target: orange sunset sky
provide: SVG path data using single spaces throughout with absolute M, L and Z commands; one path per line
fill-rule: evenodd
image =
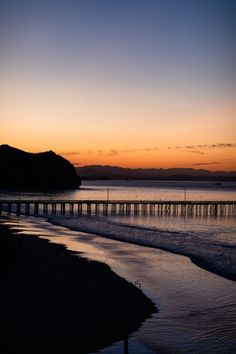
M 235 19 L 231 17 L 234 1 L 179 1 L 178 8 L 170 1 L 107 2 L 109 1 L 58 1 L 56 6 L 50 1 L 30 2 L 0 1 L 0 32 L 1 49 L 0 88 L 0 142 L 31 152 L 45 151 L 50 149 L 64 156 L 77 166 L 93 164 L 105 164 L 129 167 L 153 167 L 158 168 L 181 167 L 205 168 L 211 170 L 236 170 L 236 153 L 235 56 Z

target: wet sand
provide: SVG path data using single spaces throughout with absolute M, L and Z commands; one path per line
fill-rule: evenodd
M 129 333 L 138 330 L 144 320 L 152 315 L 156 310 L 153 304 L 140 290 L 117 275 L 105 264 L 87 260 L 68 250 L 63 246 L 50 243 L 46 240 L 33 236 L 16 235 L 9 227 L 0 223 L 0 276 L 1 288 L 0 297 L 1 301 L 0 316 L 0 352 L 5 354 L 12 353 L 32 354 L 43 353 L 89 353 L 122 339 Z
M 144 322 L 139 331 L 133 334 L 129 341 L 129 352 L 134 354 L 155 353 L 182 353 L 191 354 L 220 353 L 235 353 L 236 343 L 235 339 L 236 291 L 235 282 L 218 276 L 211 272 L 206 271 L 198 267 L 187 257 L 153 248 L 145 247 L 113 240 L 95 235 L 72 231 L 67 228 L 50 224 L 43 220 L 17 221 L 23 233 L 27 232 L 43 233 L 52 242 L 63 244 L 71 250 L 82 252 L 82 256 L 86 258 L 100 261 L 109 265 L 113 271 L 133 283 L 138 280 L 144 293 L 157 305 L 158 312 Z M 112 354 L 123 354 L 123 343 L 119 342 L 114 345 L 106 348 L 101 353 Z
M 52 216 L 48 218 L 49 222 L 59 226 L 63 226 L 76 231 L 86 232 L 94 234 L 123 242 L 130 243 L 142 246 L 161 249 L 165 251 L 189 257 L 194 264 L 206 270 L 231 280 L 236 281 L 236 249 L 235 245 L 230 245 L 221 243 L 213 242 L 209 245 L 209 239 L 206 243 L 203 239 L 198 240 L 199 234 L 181 234 L 181 242 L 179 234 L 175 232 L 169 233 L 164 231 L 154 230 L 144 227 L 136 227 L 132 225 L 114 222 L 112 219 L 108 220 L 101 217 L 92 215 L 88 216 L 81 215 L 78 217 L 68 216 L 64 218 Z M 145 232 L 146 236 L 142 237 Z

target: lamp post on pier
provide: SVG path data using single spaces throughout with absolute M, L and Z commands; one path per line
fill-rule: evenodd
M 188 189 L 184 188 L 184 201 L 186 204 L 186 194 L 187 190 Z
M 109 191 L 110 193 L 109 189 L 109 185 L 107 188 L 107 203 L 109 200 Z

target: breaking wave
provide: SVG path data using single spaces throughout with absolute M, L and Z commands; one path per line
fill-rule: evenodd
M 49 221 L 55 224 L 67 227 L 72 229 L 102 236 L 125 242 L 132 243 L 139 245 L 158 248 L 190 257 L 193 262 L 202 267 L 215 273 L 226 277 L 236 281 L 236 244 L 230 245 L 221 241 L 217 241 L 212 234 L 201 232 L 187 231 L 183 232 L 175 231 L 170 231 L 155 227 L 149 228 L 137 225 L 130 225 L 102 217 L 90 215 L 90 216 L 80 215 L 82 216 L 68 216 L 64 217 L 58 216 L 50 217 Z

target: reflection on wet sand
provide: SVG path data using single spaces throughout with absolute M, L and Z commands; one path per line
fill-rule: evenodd
M 151 248 L 129 244 L 89 234 L 69 230 L 65 228 L 52 225 L 41 219 L 32 219 L 31 222 L 20 220 L 15 227 L 24 233 L 29 232 L 39 234 L 53 242 L 65 244 L 69 249 L 80 252 L 82 256 L 106 263 L 117 273 L 133 283 L 138 281 L 144 293 L 154 301 L 160 311 L 145 322 L 140 330 L 135 334 L 130 342 L 130 352 L 134 354 L 139 342 L 143 349 L 140 353 L 147 353 L 147 348 L 157 352 L 190 353 L 234 353 L 236 346 L 236 329 L 235 325 L 236 317 L 236 283 L 206 271 L 196 266 L 186 257 Z M 121 353 L 121 347 L 117 343 L 117 347 L 113 347 L 114 353 Z M 108 347 L 101 353 L 109 353 Z

